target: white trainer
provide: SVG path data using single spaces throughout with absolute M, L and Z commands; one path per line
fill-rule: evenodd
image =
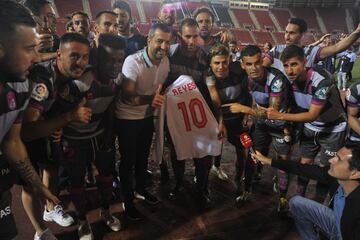
M 121 230 L 121 225 L 120 221 L 116 217 L 111 214 L 110 214 L 109 210 L 101 209 L 100 214 L 100 216 L 101 218 L 112 231 L 116 232 L 120 230 Z
M 37 233 L 35 233 L 34 240 L 57 240 L 57 239 L 49 229 L 46 229 L 41 235 L 40 237 Z
M 78 232 L 79 240 L 94 240 L 94 238 L 90 224 L 86 220 L 84 221 L 80 221 L 78 229 Z
M 211 169 L 211 172 L 215 173 L 219 179 L 224 180 L 228 180 L 228 176 L 223 170 L 221 167 L 217 167 L 213 165 Z
M 144 201 L 145 200 L 145 196 L 144 196 L 141 194 L 135 191 L 134 194 L 134 198 Z
M 73 224 L 74 223 L 74 219 L 68 214 L 64 212 L 62 206 L 58 205 L 56 205 L 52 211 L 48 211 L 45 206 L 45 208 L 43 216 L 44 221 L 51 222 L 55 222 L 59 225 L 63 227 L 67 227 Z

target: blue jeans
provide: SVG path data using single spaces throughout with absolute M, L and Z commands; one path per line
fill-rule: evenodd
M 340 233 L 336 224 L 335 215 L 332 209 L 315 201 L 299 196 L 295 196 L 291 198 L 289 203 L 291 212 L 295 222 L 298 231 L 302 239 L 307 240 L 318 240 L 319 237 L 314 227 L 318 227 L 324 233 L 328 239 L 333 240 L 342 240 L 341 233 Z

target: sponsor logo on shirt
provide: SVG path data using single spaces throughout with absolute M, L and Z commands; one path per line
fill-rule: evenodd
M 0 219 L 1 219 L 11 214 L 11 210 L 10 206 L 6 206 L 4 209 L 0 209 Z
M 318 90 L 317 91 L 315 94 L 318 99 L 322 100 L 326 100 L 327 98 L 327 93 L 329 88 L 327 87 L 323 87 Z
M 48 96 L 48 91 L 46 85 L 42 83 L 38 83 L 40 84 L 36 84 L 32 92 L 31 97 L 31 98 L 35 99 L 35 100 L 40 102 L 45 100 Z
M 272 92 L 281 92 L 283 84 L 283 82 L 279 79 L 278 79 L 272 84 L 271 88 Z

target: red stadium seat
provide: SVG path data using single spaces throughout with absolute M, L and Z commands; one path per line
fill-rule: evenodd
M 252 11 L 255 15 L 260 25 L 261 29 L 268 29 L 269 27 L 273 29 L 271 30 L 276 30 L 276 28 L 272 20 L 269 15 L 268 11 Z
M 256 44 L 260 44 L 258 45 L 265 44 L 263 43 L 269 42 L 273 44 L 274 44 L 274 41 L 270 33 L 269 32 L 257 31 L 253 31 L 254 37 L 255 35 L 256 43 Z
M 106 10 L 111 10 L 111 0 L 88 0 L 89 2 L 90 7 L 91 11 L 92 17 L 95 18 L 96 14 L 101 11 Z
M 249 14 L 248 10 L 237 9 L 233 9 L 233 11 L 236 17 L 241 28 L 245 28 L 247 26 L 252 26 L 254 29 L 254 24 Z
M 331 32 L 335 30 L 347 33 L 348 31 L 345 19 L 346 14 L 345 13 L 345 9 L 343 8 L 326 8 L 322 9 L 317 9 L 319 13 L 322 18 L 328 32 Z M 339 18 L 335 18 L 333 17 L 337 15 L 338 15 L 342 17 L 343 21 L 339 21 Z
M 58 12 L 59 16 L 63 18 L 75 11 L 84 11 L 82 1 L 80 0 L 55 0 L 56 7 Z
M 291 17 L 289 11 L 287 10 L 273 9 L 270 11 L 274 14 L 280 25 L 281 29 L 285 30 L 285 28 L 288 22 L 288 19 Z

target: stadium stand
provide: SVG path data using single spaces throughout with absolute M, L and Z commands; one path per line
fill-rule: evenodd
M 274 32 L 273 34 L 275 38 L 277 44 L 283 44 L 285 43 L 284 38 L 284 32 Z
M 343 32 L 348 32 L 345 19 L 346 14 L 344 8 L 322 8 L 324 9 L 319 8 L 317 10 L 322 18 L 323 19 L 327 21 L 324 21 L 325 27 L 326 25 L 327 32 L 333 31 L 335 30 Z M 332 17 L 337 15 L 338 13 L 340 16 L 344 16 L 344 21 L 339 21 L 339 19 L 337 18 Z
M 150 22 L 154 19 L 157 19 L 158 13 L 161 5 L 160 2 L 142 2 L 142 5 L 145 13 L 146 19 L 149 23 Z
M 214 12 L 215 14 L 218 18 L 217 20 L 224 26 L 227 25 L 232 26 L 234 25 L 231 20 L 229 13 L 226 7 L 221 4 L 210 4 L 210 6 Z
M 270 33 L 269 32 L 259 31 L 253 31 L 254 36 L 257 44 L 264 44 L 265 42 L 269 42 L 273 44 L 274 44 L 274 41 Z
M 254 24 L 249 14 L 248 10 L 237 9 L 233 9 L 233 11 L 241 28 L 248 29 L 254 29 Z
M 90 7 L 91 11 L 91 15 L 92 15 L 94 19 L 96 15 L 99 11 L 111 9 L 111 0 L 88 0 L 89 2 Z
M 236 29 L 232 30 L 232 31 L 236 39 L 242 44 L 254 44 L 254 42 L 249 32 L 249 31 L 239 29 Z
M 132 13 L 132 17 L 133 21 L 138 22 L 140 21 L 140 17 L 138 8 L 136 4 L 136 1 L 127 1 L 129 4 L 131 8 Z
M 278 21 L 280 25 L 280 26 L 284 31 L 284 28 L 287 24 L 289 18 L 291 17 L 289 11 L 285 9 L 284 10 L 276 9 L 271 9 L 270 11 L 272 12 Z
M 276 28 L 273 22 L 268 13 L 268 11 L 252 11 L 255 15 L 262 29 L 271 30 L 276 30 Z
M 187 2 L 183 2 L 182 5 L 187 9 L 188 9 L 191 14 L 193 13 L 196 8 L 203 7 L 207 7 L 209 6 L 205 3 L 194 2 L 190 2 L 186 1 Z
M 62 19 L 63 18 L 67 16 L 73 12 L 78 11 L 84 11 L 82 1 L 78 0 L 55 0 L 56 7 L 59 15 Z
M 313 9 L 314 8 L 298 8 L 294 9 L 290 9 L 292 10 L 296 17 L 298 17 L 302 18 L 306 20 L 308 25 L 308 30 L 311 30 L 315 32 L 320 32 L 320 28 L 318 22 L 316 18 L 316 15 Z

